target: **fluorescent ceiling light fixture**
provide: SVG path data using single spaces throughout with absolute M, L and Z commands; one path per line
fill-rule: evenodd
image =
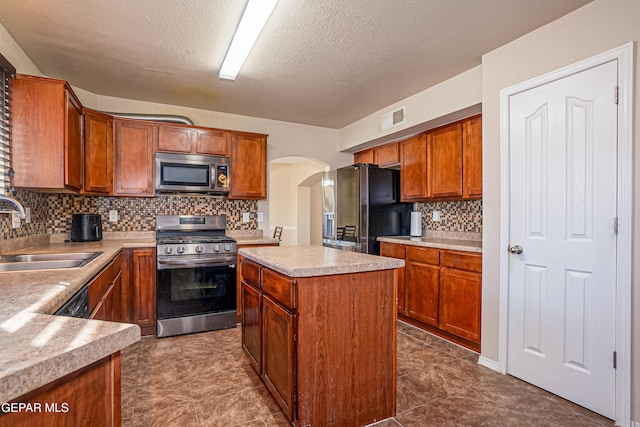
M 239 24 L 221 67 L 219 73 L 221 79 L 235 80 L 238 74 L 240 69 L 251 51 L 258 37 L 270 16 L 278 0 L 249 0 L 246 6 Z

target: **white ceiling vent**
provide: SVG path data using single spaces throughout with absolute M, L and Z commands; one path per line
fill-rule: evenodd
M 404 106 L 398 109 L 382 115 L 381 128 L 382 131 L 386 130 L 392 127 L 405 123 L 405 116 L 406 108 Z

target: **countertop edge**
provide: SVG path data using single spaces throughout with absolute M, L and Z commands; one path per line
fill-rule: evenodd
M 413 238 L 406 236 L 383 236 L 376 239 L 381 242 L 393 243 L 407 245 L 427 247 L 439 249 L 463 251 L 468 252 L 482 253 L 482 243 L 478 242 L 478 246 L 470 245 L 468 240 L 460 240 L 460 242 L 456 242 L 456 239 L 428 238 Z
M 8 402 L 87 366 L 121 350 L 140 340 L 141 336 L 139 325 L 121 323 L 123 328 L 101 336 L 79 347 L 70 349 L 6 374 L 0 376 L 3 386 L 0 392 L 0 402 Z M 93 319 L 92 322 L 108 323 Z
M 368 261 L 362 260 L 340 265 L 332 264 L 324 266 L 322 265 L 315 265 L 307 267 L 291 267 L 275 260 L 267 254 L 265 255 L 265 249 L 275 249 L 282 248 L 286 250 L 287 247 L 275 247 L 271 248 L 244 248 L 239 250 L 239 254 L 253 261 L 284 275 L 295 278 L 336 275 L 339 274 L 348 274 L 372 271 L 389 270 L 404 267 L 404 261 L 399 259 L 361 254 L 357 254 L 373 258 Z M 337 249 L 325 248 L 317 245 L 317 248 L 323 248 L 323 250 L 338 251 L 343 254 L 356 254 L 352 252 L 341 251 Z M 295 247 L 298 248 L 309 248 L 307 247 Z M 263 254 L 255 253 L 259 251 Z

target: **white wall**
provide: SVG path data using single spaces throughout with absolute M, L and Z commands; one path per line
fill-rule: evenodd
M 268 148 L 267 152 L 268 160 L 289 156 L 300 156 L 318 160 L 329 165 L 333 168 L 352 163 L 352 156 L 336 150 L 337 145 L 338 131 L 334 129 L 225 113 L 171 105 L 97 95 L 93 97 L 85 97 L 83 93 L 78 93 L 81 102 L 88 107 L 104 111 L 134 113 L 169 114 L 188 116 L 196 125 L 268 134 Z
M 16 69 L 18 73 L 42 76 L 43 74 L 22 49 L 8 32 L 4 26 L 0 22 L 0 52 Z
M 501 248 L 499 242 L 499 232 L 502 220 L 500 216 L 500 106 L 499 93 L 502 89 L 571 64 L 632 41 L 640 41 L 640 0 L 597 0 L 566 16 L 483 56 L 482 70 L 483 136 L 483 287 L 482 352 L 483 356 L 494 361 L 498 359 L 499 259 Z M 638 286 L 640 282 L 640 268 L 633 272 L 634 293 L 633 302 L 633 329 L 632 418 L 640 421 L 640 294 Z M 640 254 L 638 250 L 640 239 L 640 174 L 635 173 L 634 203 L 633 264 L 640 267 Z M 637 131 L 640 127 L 640 83 L 639 79 L 640 61 L 636 46 L 635 77 L 635 152 L 634 163 L 636 172 L 640 164 L 640 139 Z
M 480 103 L 482 98 L 481 89 L 481 66 L 477 66 L 456 76 L 389 106 L 345 127 L 339 130 L 339 150 L 358 151 L 353 148 L 370 141 L 385 137 L 413 127 L 456 112 Z M 392 111 L 406 105 L 406 123 L 384 131 L 380 131 L 382 114 Z
M 305 184 L 306 179 L 326 169 L 326 165 L 306 158 L 289 158 L 282 160 L 277 160 L 270 162 L 269 167 L 270 174 L 269 223 L 269 234 L 275 226 L 284 226 L 281 242 L 281 246 L 307 245 L 311 243 L 311 236 L 317 226 L 312 220 L 312 211 L 318 203 L 311 200 L 312 194 L 310 185 Z M 321 208 L 317 215 L 321 215 Z

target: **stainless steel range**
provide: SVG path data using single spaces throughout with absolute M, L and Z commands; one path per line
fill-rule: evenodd
M 237 246 L 235 240 L 225 235 L 226 219 L 225 215 L 187 216 L 176 216 L 162 215 L 156 217 L 157 261 L 157 311 L 158 337 L 162 337 L 236 327 L 236 268 Z

